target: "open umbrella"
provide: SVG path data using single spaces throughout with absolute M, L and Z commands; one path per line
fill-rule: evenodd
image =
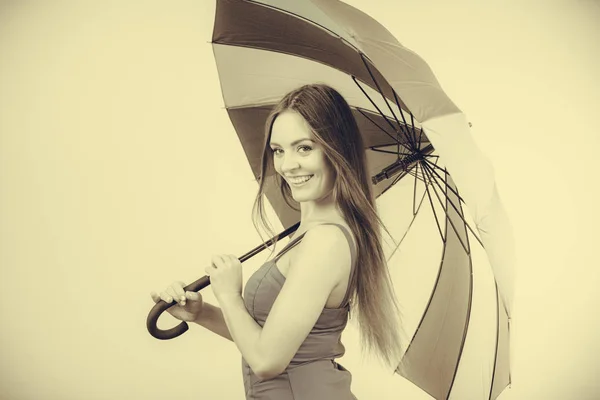
M 379 23 L 364 13 L 337 0 L 218 0 L 212 42 L 226 108 L 255 176 L 259 175 L 265 120 L 271 109 L 285 94 L 301 85 L 320 82 L 330 85 L 340 92 L 352 107 L 364 140 L 376 196 L 382 201 L 393 197 L 396 205 L 388 221 L 403 237 L 419 223 L 428 223 L 429 229 L 421 242 L 428 252 L 437 251 L 437 265 L 431 279 L 419 279 L 420 266 L 416 265 L 399 280 L 409 280 L 426 301 L 412 303 L 409 295 L 402 302 L 406 320 L 417 321 L 408 327 L 409 345 L 397 372 L 437 399 L 495 399 L 510 382 L 509 347 L 509 326 L 512 298 L 514 252 L 511 229 L 497 192 L 492 167 L 474 143 L 465 116 L 443 91 L 429 67 L 418 55 L 404 47 Z M 285 229 L 277 239 L 290 235 L 298 226 L 299 212 L 285 203 L 274 180 L 265 193 Z M 471 239 L 475 239 L 484 249 L 493 273 L 493 286 L 479 288 L 474 285 Z M 159 301 L 150 313 L 147 325 L 151 335 L 161 339 L 176 337 L 188 328 L 184 323 L 168 331 L 157 330 L 156 323 L 159 315 L 171 305 Z M 209 284 L 208 277 L 203 277 L 185 289 L 199 290 Z M 244 261 L 265 247 L 261 245 L 239 259 Z M 471 224 L 463 211 L 463 205 L 469 210 Z

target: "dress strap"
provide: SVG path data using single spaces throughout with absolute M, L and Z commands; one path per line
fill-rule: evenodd
M 327 222 L 320 225 L 334 225 L 340 228 L 346 237 L 350 248 L 351 256 L 351 267 L 350 276 L 347 289 L 343 299 L 340 306 L 342 308 L 347 306 L 349 299 L 351 283 L 353 282 L 354 276 L 356 270 L 356 266 L 357 252 L 356 246 L 351 234 L 347 228 L 343 225 L 337 223 Z

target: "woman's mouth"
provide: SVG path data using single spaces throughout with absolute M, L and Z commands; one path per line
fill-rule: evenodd
M 289 177 L 287 178 L 288 182 L 289 182 L 295 186 L 300 186 L 304 184 L 314 176 L 315 175 L 303 175 L 305 176 Z

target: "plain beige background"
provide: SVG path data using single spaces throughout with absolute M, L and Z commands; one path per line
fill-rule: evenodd
M 212 254 L 225 252 L 240 255 L 260 243 L 249 218 L 256 187 L 223 106 L 210 42 L 215 2 L 207 0 L 171 2 L 145 1 L 72 2 L 2 1 L 0 10 L 0 399 L 243 399 L 239 354 L 234 345 L 196 326 L 175 341 L 157 341 L 146 332 L 145 319 L 152 304 L 148 292 L 164 287 L 175 279 L 190 282 L 200 277 Z M 513 343 L 513 385 L 500 399 L 597 399 L 600 395 L 598 261 L 598 129 L 592 116 L 600 109 L 599 3 L 595 1 L 374 1 L 347 1 L 382 22 L 401 42 L 422 56 L 431 66 L 445 90 L 469 117 L 478 143 L 494 164 L 501 194 L 514 224 L 519 260 Z M 374 363 L 360 359 L 352 327 L 343 339 L 349 351 L 342 361 L 354 374 L 353 390 L 360 399 L 427 399 L 425 395 L 397 376 L 390 376 Z M 265 260 L 261 254 L 245 264 L 245 278 Z M 158 324 L 165 329 L 176 322 L 167 315 Z M 213 300 L 210 288 L 204 298 Z

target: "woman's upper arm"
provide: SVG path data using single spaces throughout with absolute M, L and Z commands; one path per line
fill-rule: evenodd
M 268 316 L 261 333 L 260 343 L 264 352 L 267 365 L 264 367 L 274 374 L 281 373 L 287 366 L 315 324 L 323 310 L 332 291 L 340 281 L 341 273 L 350 262 L 350 249 L 345 236 L 339 228 L 329 225 L 320 225 L 307 232 L 294 255 L 284 284 Z

